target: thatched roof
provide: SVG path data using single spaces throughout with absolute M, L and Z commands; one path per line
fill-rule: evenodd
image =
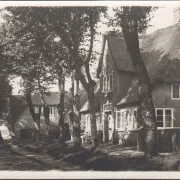
M 101 54 L 102 54 L 100 59 L 99 62 L 97 73 L 97 77 L 99 77 L 103 63 L 103 57 L 105 45 L 106 39 L 108 43 L 108 47 L 110 51 L 112 58 L 116 66 L 119 71 L 129 71 L 134 72 L 134 71 L 131 60 L 127 51 L 126 50 L 126 45 L 121 33 L 118 33 L 114 31 L 109 31 L 111 32 L 106 32 L 103 37 L 103 41 L 102 50 Z
M 13 122 L 20 116 L 27 106 L 27 104 L 25 100 L 24 101 L 23 96 L 18 95 L 14 95 L 10 97 L 10 112 L 11 118 Z
M 180 82 L 180 72 L 179 74 L 180 68 L 180 24 L 176 24 L 176 25 L 166 28 L 158 30 L 151 34 L 144 37 L 142 41 L 142 56 L 152 83 L 155 81 L 174 82 Z
M 117 105 L 119 105 L 130 104 L 139 100 L 138 85 L 138 83 L 137 78 L 134 78 L 131 83 L 130 83 L 127 91 L 124 95 L 123 98 L 119 99 L 118 98 Z
M 52 93 L 44 94 L 43 95 L 44 99 L 47 105 L 58 105 L 60 101 L 60 97 L 59 92 L 50 92 Z M 32 101 L 33 105 L 38 105 L 36 106 L 40 105 L 44 105 L 43 104 L 41 100 L 40 94 L 38 93 L 34 93 L 36 94 L 32 95 Z
M 81 97 L 80 100 L 80 112 L 84 112 L 89 110 L 89 106 L 87 94 L 88 93 L 84 92 Z M 95 93 L 95 108 L 97 109 L 99 105 L 100 88 L 100 80 L 98 80 L 97 82 L 96 80 Z
M 152 84 L 157 81 L 170 82 L 168 83 L 175 82 L 180 82 L 180 23 L 163 29 L 158 30 L 151 34 L 142 36 L 140 40 L 140 45 L 142 57 L 149 74 Z M 103 37 L 108 40 L 111 51 L 111 55 L 115 57 L 114 59 L 119 71 L 133 71 L 132 66 L 128 52 L 126 50 L 126 46 L 121 33 L 114 33 L 110 32 Z M 119 104 L 131 103 L 138 100 L 138 89 L 137 80 L 135 77 L 130 85 L 126 93 L 123 98 L 119 99 Z M 103 56 L 99 61 L 98 71 L 97 72 L 97 77 L 101 73 L 102 62 Z M 129 65 L 125 64 L 129 62 Z M 114 38 L 114 43 L 113 41 Z
M 89 106 L 87 92 L 83 89 L 82 89 L 79 94 L 80 94 L 80 108 L 79 108 L 81 113 L 86 112 L 89 110 Z M 96 80 L 95 93 L 95 109 L 97 110 L 100 105 L 99 101 L 100 93 L 100 80 L 98 80 L 97 82 Z M 70 110 L 65 114 L 70 114 L 73 112 Z

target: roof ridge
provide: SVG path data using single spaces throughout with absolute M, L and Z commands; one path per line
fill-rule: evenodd
M 45 93 L 60 93 L 58 92 L 42 92 Z M 36 92 L 33 94 L 40 94 L 40 92 Z
M 115 30 L 111 31 L 107 31 L 103 34 L 106 36 L 118 36 L 116 35 L 122 36 L 122 32 L 119 32 L 118 30 Z

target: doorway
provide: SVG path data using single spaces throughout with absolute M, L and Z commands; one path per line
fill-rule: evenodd
M 110 113 L 110 115 L 108 115 L 108 140 L 111 141 L 113 137 L 113 133 L 114 125 L 113 117 Z

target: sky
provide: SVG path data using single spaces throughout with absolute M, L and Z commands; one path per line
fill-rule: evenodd
M 60 5 L 72 6 L 77 5 L 82 6 L 86 5 L 86 6 L 90 5 L 94 5 L 96 6 L 101 5 L 105 5 L 111 7 L 111 6 L 132 5 L 151 5 L 160 6 L 160 8 L 154 13 L 154 17 L 149 24 L 153 25 L 147 29 L 146 33 L 149 34 L 157 30 L 158 29 L 164 28 L 172 25 L 173 23 L 173 11 L 174 7 L 176 7 L 180 6 L 180 2 L 174 1 L 155 1 L 127 1 L 107 1 L 104 3 L 105 1 L 91 1 L 87 2 L 81 1 L 77 2 L 73 1 L 50 1 L 40 1 L 42 2 L 34 1 L 29 2 L 21 1 L 1 1 L 0 4 L 0 8 L 2 8 L 10 5 L 13 6 L 13 5 L 18 6 L 39 6 L 37 5 L 44 6 L 51 6 Z M 19 78 L 18 78 L 13 81 L 12 80 L 13 90 L 13 94 L 18 94 L 19 90 L 20 90 L 19 83 Z M 113 30 L 112 29 L 108 29 L 105 25 L 101 25 L 100 30 L 102 34 L 109 30 Z M 100 43 L 96 45 L 97 50 L 100 51 L 102 37 L 101 35 L 98 39 L 100 40 Z M 51 91 L 58 91 L 58 87 L 56 86 L 52 86 Z M 70 89 L 70 85 L 69 80 L 66 84 L 66 90 Z M 108 12 L 111 13 L 111 11 Z

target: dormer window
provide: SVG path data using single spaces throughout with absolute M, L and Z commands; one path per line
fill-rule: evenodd
M 106 92 L 114 90 L 113 89 L 113 75 L 112 74 L 110 75 L 104 76 L 103 79 L 103 92 Z
M 179 101 L 180 97 L 180 84 L 173 84 L 171 87 L 171 95 L 172 99 L 178 99 Z

